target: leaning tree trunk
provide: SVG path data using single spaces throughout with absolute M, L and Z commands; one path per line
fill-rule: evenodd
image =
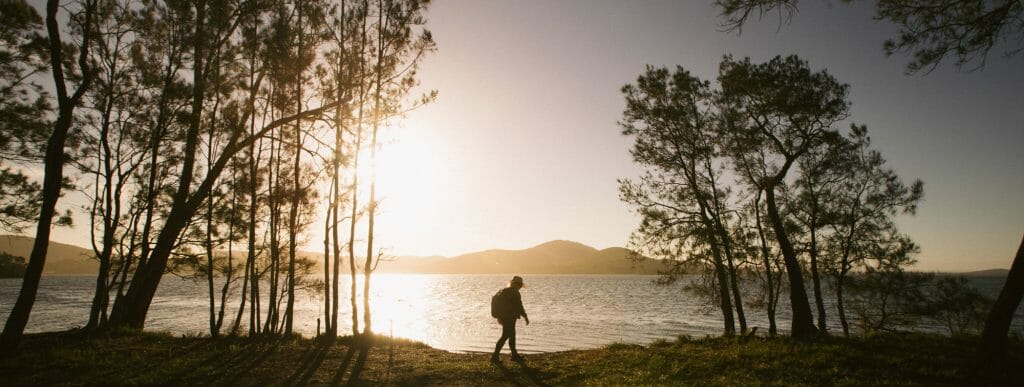
M 814 325 L 811 311 L 803 281 L 801 268 L 792 244 L 787 235 L 777 207 L 773 187 L 765 188 L 768 214 L 769 219 L 783 255 L 790 287 L 790 299 L 792 311 L 792 317 L 791 336 L 800 339 L 809 338 L 817 335 L 817 330 Z
M 1005 356 L 1009 329 L 1013 316 L 1024 295 L 1024 237 L 1021 242 L 1007 277 L 1005 284 L 991 310 L 982 333 L 981 342 L 983 351 L 987 354 L 993 356 Z
M 711 235 L 709 244 L 712 251 L 713 265 L 718 286 L 720 307 L 723 315 L 724 333 L 727 337 L 734 335 L 736 330 L 728 283 L 729 283 L 726 269 L 721 256 L 720 247 L 715 236 Z
M 78 64 L 84 75 L 78 87 L 71 96 L 68 96 L 65 81 L 63 47 L 57 17 L 57 13 L 60 5 L 58 0 L 48 0 L 46 7 L 46 25 L 49 45 L 50 65 L 56 90 L 58 105 L 58 114 L 53 131 L 48 139 L 44 161 L 44 172 L 41 205 L 34 243 L 24 275 L 20 292 L 14 306 L 9 315 L 0 339 L 0 351 L 13 351 L 20 341 L 36 298 L 48 248 L 52 222 L 57 202 L 60 196 L 64 162 L 64 148 L 73 120 L 74 110 L 92 81 L 93 77 L 87 69 L 89 56 L 88 43 L 91 39 L 93 9 L 95 4 L 90 2 L 85 5 L 83 35 Z
M 737 319 L 739 323 L 741 333 L 746 334 L 748 328 L 743 307 L 742 298 L 739 287 L 737 275 L 737 269 L 734 264 L 729 244 L 729 242 L 725 242 L 726 260 L 730 283 L 730 286 L 733 297 L 733 302 L 735 307 Z

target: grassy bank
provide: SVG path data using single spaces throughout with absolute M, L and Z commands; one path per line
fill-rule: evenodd
M 379 341 L 369 349 L 347 337 L 329 342 L 304 339 L 182 338 L 150 333 L 132 333 L 87 337 L 73 332 L 28 335 L 16 354 L 0 359 L 0 385 L 43 385 L 64 384 L 83 385 L 164 384 L 175 385 L 300 385 L 304 384 L 371 385 L 389 384 L 402 385 L 752 385 L 772 384 L 789 385 L 1015 385 L 1024 379 L 1024 344 L 1017 340 L 1012 344 L 1009 359 L 1001 362 L 984 361 L 976 355 L 974 339 L 916 335 L 893 335 L 851 339 L 828 338 L 810 342 L 799 342 L 783 338 L 742 340 L 718 338 L 655 343 L 649 346 L 615 345 L 600 349 L 530 355 L 524 365 L 513 363 L 505 357 L 502 365 L 491 364 L 485 354 L 454 354 L 415 343 Z

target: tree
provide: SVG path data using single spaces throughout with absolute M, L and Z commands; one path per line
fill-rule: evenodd
M 806 338 L 817 334 L 807 298 L 800 264 L 776 198 L 777 190 L 783 185 L 793 166 L 834 132 L 833 124 L 847 117 L 849 103 L 846 98 L 848 86 L 840 83 L 825 71 L 813 73 L 804 61 L 794 56 L 784 58 L 777 57 L 764 64 L 752 64 L 747 58 L 739 62 L 727 57 L 721 62 L 718 80 L 722 86 L 721 107 L 724 119 L 723 130 L 733 162 L 740 169 L 756 172 L 746 183 L 764 192 L 768 218 L 783 256 L 789 282 L 792 313 L 792 337 Z M 746 165 L 758 165 L 752 169 Z
M 975 0 L 966 1 L 954 0 L 887 0 L 877 2 L 876 18 L 893 22 L 900 28 L 897 37 L 884 42 L 885 53 L 911 52 L 912 58 L 906 66 L 908 73 L 933 70 L 948 56 L 955 57 L 955 68 L 973 70 L 982 68 L 991 50 L 1004 44 L 1008 44 L 1003 52 L 1008 57 L 1020 53 L 1024 42 L 1024 4 L 1018 0 L 993 1 Z M 992 308 L 982 333 L 982 350 L 991 355 L 1004 356 L 1010 325 L 1015 311 L 1024 297 L 1024 236 L 1012 262 L 1005 284 Z M 797 9 L 798 0 L 716 0 L 728 27 L 739 31 L 752 14 L 762 15 L 775 10 L 789 18 Z
M 354 218 L 341 216 L 345 203 L 355 199 L 357 186 L 343 183 L 348 176 L 357 180 L 358 170 L 352 167 L 352 160 L 358 157 L 358 147 L 345 140 L 355 126 L 362 127 L 353 123 L 353 107 L 366 93 L 356 93 L 362 83 L 356 69 L 361 69 L 358 59 L 363 56 L 354 54 L 359 48 L 361 34 L 359 28 L 363 28 L 359 20 L 366 17 L 362 14 L 361 2 L 342 1 L 333 11 L 329 24 L 331 33 L 329 44 L 333 47 L 327 51 L 327 65 L 318 69 L 325 77 L 330 76 L 335 83 L 325 83 L 322 93 L 333 96 L 340 101 L 349 101 L 336 107 L 333 119 L 326 122 L 334 132 L 334 142 L 330 150 L 328 174 L 332 177 L 328 195 L 328 218 L 325 224 L 325 249 L 324 270 L 325 300 L 324 314 L 327 318 L 325 332 L 332 337 L 337 335 L 340 297 L 340 272 L 343 244 L 341 238 L 341 227 L 346 218 L 350 221 L 350 238 L 354 230 Z M 354 290 L 351 301 L 354 322 L 358 321 Z M 355 266 L 352 260 L 351 269 L 353 291 L 355 284 Z M 350 251 L 350 257 L 354 255 L 351 238 L 347 244 Z M 352 330 L 357 333 L 357 323 Z
M 971 71 L 983 68 L 990 51 L 997 47 L 1003 47 L 1003 55 L 1008 57 L 1018 54 L 1023 47 L 1021 38 L 1024 34 L 1024 5 L 1018 0 L 987 1 L 981 0 L 883 0 L 877 2 L 875 18 L 895 23 L 900 28 L 896 36 L 885 41 L 883 47 L 887 55 L 903 52 L 909 53 L 912 58 L 906 65 L 908 74 L 920 71 L 930 72 L 951 56 L 957 69 Z M 752 15 L 760 17 L 767 13 L 776 12 L 787 22 L 797 12 L 799 0 L 716 0 L 715 4 L 722 10 L 725 27 L 739 31 Z M 854 0 L 842 0 L 850 4 Z
M 845 335 L 850 335 L 846 312 L 844 291 L 849 275 L 865 265 L 873 248 L 890 239 L 896 228 L 894 217 L 899 214 L 915 214 L 918 203 L 923 199 L 923 183 L 918 179 L 907 186 L 894 171 L 886 167 L 886 162 L 881 153 L 871 147 L 871 142 L 866 126 L 852 124 L 848 136 L 838 140 L 829 161 L 819 164 L 829 169 L 827 173 L 838 178 L 830 191 L 827 201 L 822 202 L 823 211 L 830 220 L 826 226 L 831 232 L 825 236 L 822 256 L 824 269 L 829 273 L 835 295 L 838 315 Z
M 122 232 L 125 190 L 131 185 L 132 174 L 142 165 L 146 154 L 145 148 L 133 146 L 133 138 L 142 135 L 137 128 L 143 125 L 135 114 L 139 89 L 130 66 L 130 34 L 134 33 L 133 18 L 126 5 L 118 1 L 102 0 L 97 4 L 97 29 L 101 32 L 95 42 L 96 74 L 95 86 L 86 96 L 84 113 L 90 117 L 82 127 L 81 145 L 72 161 L 78 170 L 93 177 L 90 211 L 90 244 L 99 263 L 94 294 L 87 327 L 92 330 L 106 322 L 117 238 Z
M 928 302 L 927 291 L 935 276 L 931 273 L 909 272 L 904 269 L 915 262 L 910 256 L 920 249 L 906 237 L 893 233 L 886 236 L 887 240 L 877 243 L 869 253 L 876 264 L 867 266 L 864 272 L 852 278 L 850 282 L 851 308 L 856 314 L 861 329 L 864 333 L 889 332 L 913 326 L 924 314 Z
M 764 272 L 757 271 L 758 275 L 764 285 L 763 298 L 769 321 L 769 335 L 773 337 L 777 334 L 776 312 L 779 296 L 783 291 L 782 275 L 784 268 L 781 257 L 777 250 L 770 246 L 766 235 L 772 231 L 765 227 L 762 220 L 764 210 L 761 204 L 762 191 L 756 190 L 755 198 L 749 210 L 754 213 L 755 222 L 754 227 L 757 237 L 756 244 L 749 244 L 756 247 L 761 256 Z M 755 257 L 757 253 L 751 253 Z
M 838 136 L 829 136 L 822 146 L 810 150 L 798 164 L 800 174 L 794 184 L 796 191 L 791 205 L 793 217 L 803 228 L 807 236 L 804 244 L 809 260 L 809 269 L 817 314 L 817 329 L 823 333 L 827 332 L 827 323 L 823 292 L 821 285 L 821 274 L 823 270 L 819 268 L 822 234 L 831 219 L 826 207 L 831 202 L 833 193 L 844 178 L 842 172 L 849 168 L 836 156 L 842 146 Z
M 991 306 L 992 299 L 984 295 L 975 288 L 969 285 L 967 278 L 960 276 L 941 276 L 934 281 L 934 288 L 929 296 L 926 314 L 946 325 L 950 335 L 956 335 L 977 334 L 983 328 L 987 312 Z
M 243 100 L 224 106 L 232 111 L 229 122 L 224 128 L 224 144 L 206 176 L 196 176 L 197 159 L 208 88 L 208 63 L 212 52 L 216 52 L 216 48 L 230 41 L 235 34 L 239 25 L 251 12 L 255 12 L 255 7 L 220 3 L 210 4 L 203 0 L 199 0 L 195 5 L 191 20 L 196 21 L 190 33 L 192 43 L 190 59 L 192 71 L 191 103 L 187 116 L 182 146 L 183 154 L 176 186 L 170 200 L 170 208 L 146 263 L 138 267 L 124 296 L 118 298 L 110 317 L 110 323 L 118 326 L 141 327 L 155 292 L 182 231 L 209 195 L 217 179 L 233 157 L 251 143 L 271 132 L 296 120 L 316 116 L 334 107 L 338 101 L 326 101 L 324 105 L 278 118 L 265 124 L 252 135 L 246 135 L 246 123 L 254 112 L 243 107 L 253 105 L 245 100 L 255 95 L 242 96 Z
M 416 76 L 421 59 L 437 48 L 428 30 L 415 28 L 425 24 L 425 19 L 422 15 L 428 5 L 429 0 L 377 0 L 376 38 L 373 57 L 372 86 L 372 109 L 370 139 L 370 171 L 367 219 L 366 255 L 363 269 L 364 281 L 363 286 L 364 334 L 372 333 L 370 302 L 371 275 L 383 253 L 374 251 L 375 217 L 379 203 L 376 196 L 376 153 L 378 146 L 378 135 L 391 119 L 403 115 L 406 111 L 428 103 L 436 97 L 436 92 L 428 92 L 407 106 L 406 98 L 418 83 Z
M 670 73 L 669 69 L 648 67 L 647 72 L 639 77 L 636 84 L 622 87 L 627 106 L 620 123 L 623 135 L 634 136 L 634 144 L 630 152 L 634 160 L 648 169 L 636 183 L 627 179 L 620 180 L 620 199 L 634 207 L 641 216 L 641 224 L 630 239 L 631 247 L 646 256 L 664 259 L 669 262 L 690 262 L 704 268 L 710 267 L 713 274 L 708 284 L 714 289 L 704 294 L 717 303 L 723 316 L 725 335 L 733 335 L 735 331 L 730 283 L 725 262 L 727 253 L 732 248 L 722 222 L 725 192 L 722 186 L 721 160 L 716 142 L 714 94 L 708 82 L 699 80 L 681 67 Z M 662 283 L 673 283 L 690 266 L 678 264 L 666 270 Z M 711 266 L 698 264 L 706 260 Z
M 57 103 L 57 116 L 47 143 L 44 161 L 44 173 L 38 222 L 34 242 L 18 298 L 9 316 L 0 340 L 0 347 L 14 350 L 21 338 L 35 300 L 46 257 L 56 204 L 61 192 L 64 177 L 63 170 L 65 159 L 65 144 L 74 121 L 74 113 L 96 75 L 91 67 L 90 50 L 95 31 L 94 22 L 95 0 L 88 0 L 79 4 L 81 12 L 71 17 L 81 35 L 77 50 L 77 63 L 73 65 L 65 60 L 65 47 L 57 18 L 60 5 L 58 0 L 48 0 L 46 7 L 46 26 L 49 49 L 50 68 L 53 78 Z M 78 68 L 78 75 L 64 71 L 67 68 Z M 68 79 L 75 83 L 69 94 Z
M 752 195 L 748 192 L 747 202 L 743 205 L 741 214 L 746 223 L 743 228 L 752 231 L 747 231 L 746 242 L 741 244 L 748 251 L 747 255 L 753 257 L 760 256 L 763 271 L 757 270 L 756 278 L 760 281 L 762 290 L 754 302 L 765 307 L 769 321 L 769 335 L 773 336 L 777 335 L 776 313 L 779 296 L 783 291 L 784 283 L 782 279 L 784 268 L 781 255 L 776 246 L 768 240 L 777 240 L 772 236 L 773 230 L 765 226 L 763 219 L 766 211 L 763 202 L 764 190 L 757 186 L 748 184 L 748 191 L 752 191 Z M 733 161 L 733 171 L 742 179 L 746 181 L 756 181 L 758 177 L 767 174 L 767 164 L 768 154 L 767 149 L 759 149 L 750 157 L 742 159 L 740 164 Z M 753 225 L 749 224 L 750 218 L 754 220 Z

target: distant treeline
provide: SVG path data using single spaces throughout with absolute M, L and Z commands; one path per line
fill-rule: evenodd
M 21 278 L 24 274 L 26 266 L 26 261 L 24 257 L 16 256 L 1 252 L 0 253 L 0 278 Z

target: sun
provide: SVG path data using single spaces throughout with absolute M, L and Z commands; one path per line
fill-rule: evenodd
M 375 227 L 375 250 L 382 247 L 385 255 L 416 255 L 432 253 L 427 246 L 431 245 L 428 234 L 428 230 L 436 228 L 437 220 L 442 218 L 451 196 L 451 172 L 443 152 L 443 142 L 428 129 L 407 124 L 401 127 L 389 128 L 382 133 L 388 136 L 383 139 L 376 155 L 376 197 L 377 203 Z M 369 150 L 363 150 L 358 164 L 360 207 L 369 202 L 369 182 L 372 172 Z
M 386 198 L 396 198 L 407 194 L 414 193 L 421 195 L 431 195 L 437 192 L 438 160 L 430 142 L 425 138 L 424 134 L 413 128 L 399 128 L 395 139 L 383 145 L 378 151 L 377 176 L 379 193 Z M 422 201 L 429 201 L 430 197 L 420 196 Z
M 439 194 L 440 184 L 441 166 L 432 142 L 426 136 L 420 129 L 408 127 L 393 129 L 389 140 L 383 143 L 377 153 L 376 179 L 377 183 L 377 196 L 381 203 L 381 211 L 392 212 L 402 212 L 433 203 Z M 370 160 L 364 153 L 360 168 L 369 168 Z M 370 177 L 369 173 L 361 171 L 362 176 Z

